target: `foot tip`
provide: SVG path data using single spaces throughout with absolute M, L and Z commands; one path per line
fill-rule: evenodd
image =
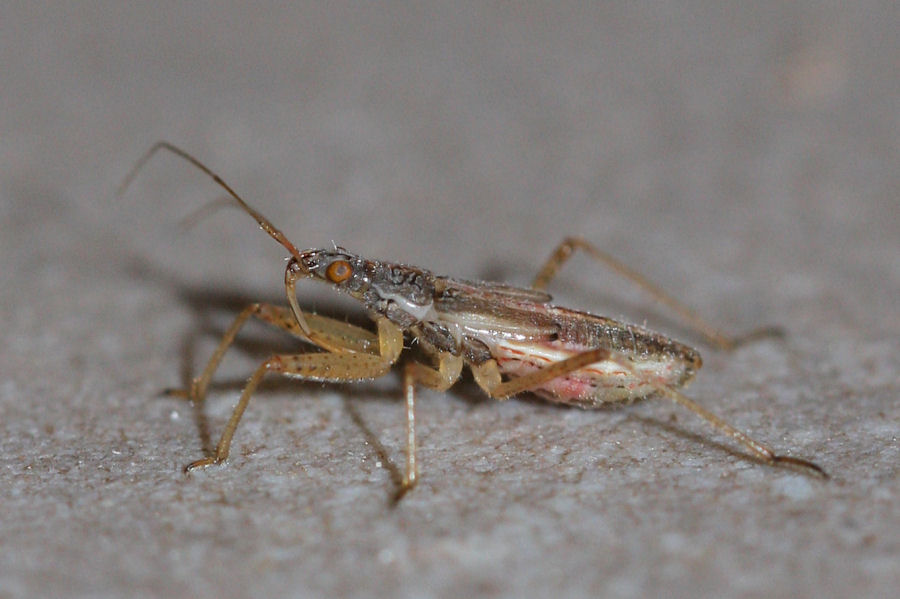
M 812 462 L 801 458 L 796 458 L 788 456 L 779 456 L 775 455 L 772 460 L 773 464 L 787 466 L 797 470 L 801 470 L 807 473 L 818 477 L 824 480 L 830 479 L 830 476 L 823 468 Z
M 222 462 L 224 460 L 218 460 L 215 458 L 202 458 L 204 459 L 197 460 L 186 465 L 183 470 L 185 474 L 190 474 L 192 471 L 205 468 L 209 466 L 216 465 Z

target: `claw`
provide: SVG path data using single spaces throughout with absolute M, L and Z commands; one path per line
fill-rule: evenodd
M 175 397 L 189 401 L 194 402 L 201 400 L 206 390 L 200 390 L 200 379 L 193 379 L 189 388 L 190 389 L 170 388 L 164 389 L 161 393 L 162 395 L 170 397 Z
M 784 465 L 827 480 L 831 477 L 821 467 L 814 463 L 804 459 L 787 456 L 773 455 L 771 461 L 772 465 Z
M 405 477 L 401 484 L 398 488 L 392 499 L 393 504 L 399 503 L 406 495 L 410 491 L 416 486 L 416 480 L 415 478 L 411 481 Z
M 185 475 L 196 469 L 203 468 L 209 466 L 218 464 L 221 461 L 214 457 L 207 457 L 190 463 L 184 467 Z

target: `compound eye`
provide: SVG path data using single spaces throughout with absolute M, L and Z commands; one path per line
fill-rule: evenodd
M 326 275 L 329 281 L 336 283 L 341 283 L 350 278 L 353 272 L 352 266 L 348 261 L 342 260 L 336 260 L 329 265 L 326 270 Z

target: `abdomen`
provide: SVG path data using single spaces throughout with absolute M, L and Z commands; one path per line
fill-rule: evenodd
M 664 336 L 641 327 L 583 313 L 560 309 L 556 315 L 561 328 L 555 339 L 522 341 L 505 339 L 495 340 L 491 349 L 502 373 L 509 377 L 518 377 L 589 350 L 600 347 L 611 349 L 613 356 L 543 384 L 533 391 L 552 401 L 588 408 L 595 407 L 608 402 L 633 401 L 651 394 L 660 387 L 681 387 L 690 381 L 702 363 L 698 351 L 673 341 Z

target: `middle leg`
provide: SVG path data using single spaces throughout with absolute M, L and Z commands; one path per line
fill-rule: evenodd
M 417 468 L 415 426 L 415 385 L 420 384 L 432 389 L 443 391 L 448 389 L 459 378 L 463 365 L 463 357 L 441 352 L 438 356 L 438 368 L 436 369 L 414 361 L 407 362 L 404 371 L 404 383 L 406 403 L 407 426 L 406 471 L 402 485 L 396 497 L 397 501 L 416 484 L 418 475 Z

